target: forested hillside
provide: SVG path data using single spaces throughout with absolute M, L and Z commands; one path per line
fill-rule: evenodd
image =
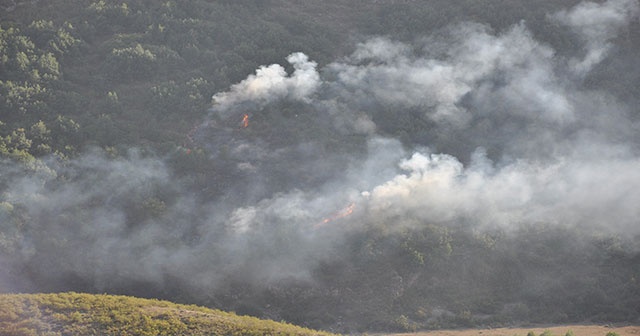
M 638 322 L 640 302 L 640 207 L 640 58 L 640 5 L 637 0 L 579 1 L 276 0 L 114 1 L 77 0 L 27 1 L 0 1 L 0 292 L 84 291 L 168 299 L 340 332 L 594 321 Z

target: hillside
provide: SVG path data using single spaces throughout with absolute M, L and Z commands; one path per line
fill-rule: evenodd
M 520 327 L 480 329 L 440 330 L 398 334 L 391 334 L 387 336 L 477 336 L 481 335 L 486 336 L 525 336 L 523 335 L 559 336 L 632 336 L 640 334 L 640 326 L 621 326 L 599 325 L 564 325 L 562 326 L 544 326 Z
M 189 303 L 317 329 L 354 333 L 557 323 L 637 323 L 640 311 L 640 65 L 640 0 L 459 0 L 49 0 L 0 0 L 0 293 L 82 292 L 119 294 Z
M 270 335 L 329 336 L 333 334 L 310 330 L 287 324 L 247 317 L 191 305 L 182 305 L 164 301 L 144 299 L 124 296 L 96 295 L 73 293 L 62 293 L 58 294 L 0 294 L 0 334 L 7 336 L 50 335 L 174 335 Z

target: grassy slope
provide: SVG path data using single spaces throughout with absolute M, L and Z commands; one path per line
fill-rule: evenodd
M 469 329 L 429 331 L 412 333 L 390 334 L 387 336 L 522 336 L 530 334 L 544 336 L 567 336 L 571 335 L 580 336 L 605 336 L 609 335 L 628 336 L 634 336 L 640 334 L 640 326 L 625 326 L 591 325 L 566 325 L 562 326 L 551 326 L 523 328 L 505 328 L 483 329 Z
M 125 296 L 98 295 L 71 293 L 59 294 L 0 294 L 0 329 L 3 335 L 328 335 L 332 334 L 312 330 L 277 322 L 242 316 L 192 305 L 182 305 L 160 300 L 143 299 Z

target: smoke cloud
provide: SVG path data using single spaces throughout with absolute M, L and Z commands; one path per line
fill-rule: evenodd
M 585 2 L 581 3 L 570 10 L 564 10 L 557 13 L 551 17 L 555 19 L 571 28 L 577 34 L 578 34 L 585 44 L 586 54 L 583 59 L 572 59 L 571 62 L 572 69 L 579 75 L 583 75 L 587 72 L 596 64 L 602 61 L 612 46 L 611 40 L 616 36 L 621 29 L 628 26 L 632 19 L 636 19 L 640 11 L 640 7 L 636 1 L 630 0 L 610 0 L 603 3 Z
M 391 218 L 414 218 L 409 223 L 471 223 L 479 228 L 513 229 L 524 223 L 544 222 L 558 225 L 639 234 L 635 227 L 639 186 L 636 113 L 603 90 L 584 89 L 574 75 L 586 76 L 607 54 L 617 33 L 637 17 L 638 3 L 634 1 L 610 1 L 600 4 L 585 2 L 549 16 L 549 20 L 561 22 L 577 34 L 586 51 L 583 55 L 559 56 L 552 46 L 536 39 L 523 21 L 499 34 L 483 24 L 468 23 L 446 28 L 442 34 L 411 45 L 380 37 L 359 44 L 351 56 L 325 66 L 321 80 L 312 64 L 306 67 L 313 73 L 295 82 L 305 94 L 292 94 L 296 89 L 262 90 L 279 99 L 303 100 L 314 112 L 332 118 L 332 126 L 344 133 L 366 135 L 368 139 L 366 160 L 350 163 L 348 169 L 312 191 L 298 190 L 262 199 L 257 206 L 234 209 L 230 221 L 235 234 L 245 235 L 276 223 L 285 223 L 299 228 L 308 227 L 331 209 L 337 211 L 353 201 L 357 212 L 341 221 L 340 230 L 372 221 L 402 223 Z M 230 108 L 234 99 L 224 100 L 220 97 L 261 97 L 248 94 L 251 83 L 262 77 L 261 70 L 270 68 L 281 69 L 277 64 L 260 69 L 228 92 L 214 95 L 220 109 Z M 425 127 L 414 132 L 417 136 L 401 143 L 393 138 L 407 125 L 393 122 L 413 117 Z M 287 84 L 299 77 L 300 65 Z M 308 64 L 308 58 L 298 52 L 297 58 Z M 314 246 L 313 239 L 304 246 Z M 282 71 L 276 78 L 285 78 Z
M 288 76 L 285 70 L 281 65 L 275 64 L 268 66 L 263 66 L 256 70 L 256 74 L 250 76 L 241 82 L 232 86 L 230 91 L 217 94 L 213 96 L 213 102 L 219 110 L 224 110 L 235 104 L 248 101 L 263 105 L 278 99 L 287 98 L 294 100 L 308 101 L 310 97 L 317 89 L 320 83 L 319 73 L 316 71 L 317 63 L 309 60 L 308 56 L 299 52 L 288 55 L 287 60 L 295 69 L 292 75 Z

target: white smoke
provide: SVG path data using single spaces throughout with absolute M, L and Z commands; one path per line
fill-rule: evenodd
M 467 168 L 452 156 L 441 154 L 416 153 L 399 165 L 405 172 L 372 190 L 369 205 L 377 218 L 404 216 L 419 218 L 426 223 L 445 223 L 460 222 L 471 223 L 478 228 L 492 228 L 513 229 L 524 223 L 545 223 L 587 229 L 597 228 L 620 232 L 638 231 L 635 227 L 640 210 L 635 206 L 640 199 L 640 158 L 608 157 L 566 157 L 552 163 L 538 163 L 521 160 L 502 167 L 497 167 L 487 159 L 483 152 L 479 150 Z
M 568 10 L 563 10 L 551 16 L 555 19 L 571 28 L 574 32 L 580 36 L 585 43 L 586 55 L 581 59 L 575 58 L 571 60 L 571 65 L 574 72 L 579 75 L 583 75 L 592 69 L 591 68 L 603 60 L 612 46 L 611 40 L 616 36 L 621 29 L 628 26 L 631 20 L 637 19 L 640 12 L 640 6 L 637 0 L 609 0 L 603 3 L 587 2 L 583 2 Z
M 274 64 L 267 66 L 263 66 L 256 70 L 255 75 L 251 75 L 239 83 L 232 86 L 230 91 L 214 94 L 213 101 L 216 109 L 221 110 L 225 110 L 236 104 L 249 101 L 262 105 L 267 104 L 276 100 L 286 98 L 303 101 L 308 101 L 320 84 L 320 80 L 319 75 L 316 69 L 317 63 L 309 60 L 307 55 L 297 52 L 288 56 L 287 61 L 294 66 L 294 73 L 289 77 L 284 67 L 278 64 Z
M 430 44 L 423 46 L 425 52 L 400 43 L 378 38 L 360 45 L 348 63 L 334 63 L 329 66 L 330 70 L 336 73 L 341 86 L 345 86 L 350 94 L 363 95 L 386 104 L 392 104 L 404 108 L 421 108 L 432 120 L 449 122 L 460 128 L 466 127 L 473 115 L 461 102 L 464 97 L 471 95 L 479 100 L 490 100 L 492 104 L 505 105 L 506 112 L 535 120 L 541 118 L 553 123 L 570 121 L 573 117 L 573 107 L 553 69 L 558 63 L 551 48 L 535 40 L 522 22 L 499 36 L 493 35 L 488 27 L 476 24 L 465 24 L 454 29 L 447 38 L 457 42 L 449 45 L 442 51 L 447 57 L 437 58 L 430 57 Z M 482 113 L 499 113 L 503 109 L 487 108 Z M 361 64 L 364 59 L 369 60 L 368 64 Z
M 468 161 L 446 153 L 449 145 L 444 138 L 433 137 L 434 143 L 423 144 L 445 152 L 437 155 L 428 149 L 420 149 L 412 155 L 398 146 L 383 146 L 377 150 L 371 150 L 365 162 L 353 165 L 348 172 L 337 176 L 331 192 L 305 198 L 297 194 L 296 201 L 281 202 L 283 195 L 263 200 L 260 208 L 239 209 L 233 216 L 232 226 L 242 233 L 268 218 L 305 224 L 322 209 L 311 205 L 321 203 L 329 208 L 340 209 L 340 204 L 324 202 L 329 198 L 356 202 L 356 207 L 370 211 L 366 216 L 377 221 L 397 217 L 414 217 L 420 221 L 441 223 L 468 222 L 481 227 L 516 228 L 519 224 L 541 222 L 572 226 L 609 228 L 617 231 L 632 230 L 639 211 L 632 205 L 640 201 L 639 160 L 632 148 L 618 142 L 620 138 L 632 136 L 635 123 L 627 115 L 628 109 L 603 93 L 584 90 L 564 69 L 576 62 L 557 55 L 552 47 L 537 40 L 522 22 L 499 34 L 494 34 L 489 27 L 477 24 L 463 24 L 449 30 L 444 41 L 431 38 L 423 45 L 413 46 L 384 38 L 374 38 L 359 45 L 350 57 L 327 66 L 320 93 L 307 102 L 332 115 L 337 128 L 349 130 L 354 133 L 374 135 L 379 128 L 367 110 L 390 106 L 399 119 L 405 109 L 418 109 L 439 126 L 454 126 L 446 129 L 452 137 L 472 150 Z M 606 45 L 638 12 L 637 2 L 612 0 L 602 4 L 582 3 L 571 9 L 549 16 L 581 32 L 586 50 L 594 50 Z M 404 173 L 397 174 L 391 168 L 399 156 L 411 156 L 397 165 Z M 583 75 L 607 54 L 603 53 L 582 69 Z M 369 144 L 396 143 L 393 139 L 374 138 Z M 364 221 L 363 217 L 353 216 L 352 222 Z M 489 160 L 487 152 L 500 153 Z

